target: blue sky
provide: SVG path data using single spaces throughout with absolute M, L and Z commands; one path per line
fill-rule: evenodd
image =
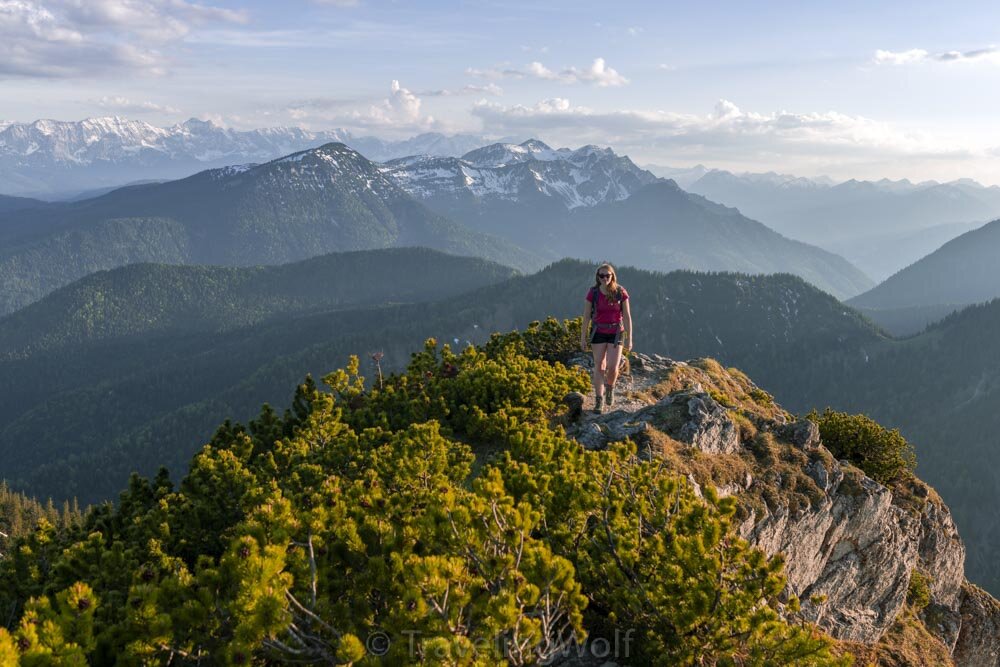
M 239 128 L 296 125 L 312 129 L 342 128 L 395 139 L 425 131 L 470 132 L 490 137 L 536 136 L 556 146 L 607 144 L 641 162 L 686 167 L 697 163 L 743 171 L 774 171 L 845 178 L 973 179 L 1000 184 L 1000 125 L 995 121 L 1000 95 L 1000 3 L 860 2 L 680 3 L 658 2 L 384 2 L 376 0 L 287 0 L 283 3 L 170 0 L 0 0 L 0 119 L 21 122 L 42 118 L 69 120 L 115 114 L 164 126 L 195 116 Z

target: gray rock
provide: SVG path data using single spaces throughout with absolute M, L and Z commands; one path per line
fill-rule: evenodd
M 784 553 L 789 590 L 801 599 L 803 615 L 836 638 L 870 644 L 876 642 L 904 607 L 910 572 L 918 561 L 916 534 L 917 519 L 894 505 L 889 490 L 866 477 L 862 479 L 859 492 L 854 488 L 850 494 L 837 492 L 844 476 L 838 465 L 828 472 L 830 492 L 819 506 L 792 516 L 786 511 L 770 513 L 743 529 L 748 540 L 769 554 Z M 814 604 L 809 600 L 814 596 L 826 597 L 823 602 Z
M 699 393 L 688 397 L 687 407 L 690 420 L 681 427 L 678 435 L 680 440 L 690 444 L 703 452 L 711 454 L 734 453 L 740 449 L 739 431 L 725 409 L 707 394 Z
M 961 615 L 958 609 L 941 606 L 933 602 L 920 612 L 920 618 L 929 632 L 940 639 L 947 647 L 949 651 L 953 652 L 959 636 L 962 623 Z
M 806 472 L 816 483 L 819 488 L 825 492 L 830 489 L 830 477 L 825 466 L 821 460 L 817 459 L 808 464 L 806 468 Z
M 575 435 L 576 440 L 581 443 L 585 449 L 592 450 L 601 450 L 607 448 L 608 439 L 598 423 L 594 422 L 590 422 L 581 426 Z
M 792 423 L 782 426 L 777 429 L 777 434 L 782 438 L 803 449 L 808 450 L 813 449 L 820 444 L 820 432 L 817 424 L 807 419 L 800 419 Z
M 966 552 L 948 508 L 929 500 L 923 508 L 920 519 L 920 534 L 918 546 L 921 568 L 931 576 L 931 598 L 933 602 L 943 607 L 957 610 L 960 604 L 961 589 L 964 582 L 964 561 Z M 950 642 L 949 646 L 954 646 L 954 639 Z
M 1000 667 L 1000 602 L 984 591 L 966 582 L 962 589 L 960 610 L 961 616 L 961 630 L 953 654 L 953 658 L 957 667 Z

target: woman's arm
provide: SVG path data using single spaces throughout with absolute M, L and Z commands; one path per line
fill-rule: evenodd
M 622 302 L 622 312 L 624 329 L 626 334 L 625 344 L 630 352 L 633 347 L 632 322 L 630 310 L 630 300 L 627 299 Z
M 585 299 L 581 328 L 581 348 L 585 353 L 587 350 L 587 334 L 589 330 L 591 317 L 591 303 L 589 300 Z

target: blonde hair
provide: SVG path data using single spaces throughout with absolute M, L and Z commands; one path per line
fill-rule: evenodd
M 619 300 L 620 292 L 615 269 L 610 263 L 602 263 L 597 269 L 595 273 L 595 286 L 600 292 L 601 284 L 600 278 L 596 275 L 606 269 L 611 275 L 608 284 L 608 293 L 605 295 L 609 302 L 616 305 L 620 305 Z

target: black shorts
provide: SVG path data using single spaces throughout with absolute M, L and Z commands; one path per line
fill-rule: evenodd
M 613 332 L 607 333 L 599 332 L 595 330 L 592 334 L 591 340 L 591 344 L 608 344 L 621 345 L 622 341 L 620 332 Z

